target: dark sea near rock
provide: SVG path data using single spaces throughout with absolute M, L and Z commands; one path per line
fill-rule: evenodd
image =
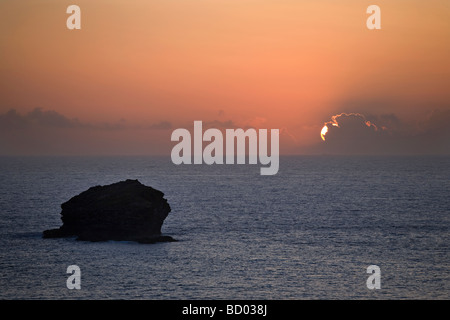
M 128 180 L 115 183 L 109 185 L 92 187 L 62 204 L 61 218 L 64 223 L 60 228 L 43 231 L 43 238 L 77 237 L 77 240 L 92 241 L 106 241 L 110 240 L 121 241 L 135 241 L 141 243 L 150 243 L 175 241 L 172 237 L 161 235 L 161 228 L 164 221 L 171 209 L 162 192 L 151 187 L 144 185 L 137 180 Z

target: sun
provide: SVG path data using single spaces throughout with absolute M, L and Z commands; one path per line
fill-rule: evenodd
M 325 141 L 325 135 L 327 134 L 328 130 L 327 124 L 326 126 L 325 124 L 321 131 L 321 134 L 320 134 L 323 141 Z

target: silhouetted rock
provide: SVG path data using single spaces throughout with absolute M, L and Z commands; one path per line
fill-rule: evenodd
M 169 236 L 161 236 L 161 230 L 162 224 L 171 210 L 167 200 L 163 198 L 164 194 L 160 191 L 142 184 L 137 180 L 127 180 L 105 186 L 98 186 L 92 187 L 62 204 L 62 217 L 63 225 L 57 229 L 46 230 L 43 234 L 43 238 L 78 237 L 77 240 L 94 241 L 105 241 L 109 240 L 124 241 L 136 241 L 142 243 L 176 241 Z

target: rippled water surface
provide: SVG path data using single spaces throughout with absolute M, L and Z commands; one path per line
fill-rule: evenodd
M 450 157 L 325 157 L 284 157 L 280 159 L 280 172 L 274 176 L 259 176 L 259 165 L 174 166 L 168 158 L 128 157 L 84 158 L 80 157 L 41 158 L 37 157 L 0 158 L 0 299 L 407 299 L 450 299 L 450 259 L 449 255 L 450 231 Z M 163 226 L 163 233 L 175 237 L 179 242 L 148 245 L 125 242 L 83 242 L 72 239 L 42 239 L 42 230 L 60 227 L 60 204 L 94 185 L 104 185 L 129 178 L 135 179 L 164 192 L 172 210 Z M 381 268 L 381 290 L 370 290 L 366 287 L 367 267 L 374 264 Z M 66 268 L 74 264 L 81 268 L 81 290 L 68 290 Z

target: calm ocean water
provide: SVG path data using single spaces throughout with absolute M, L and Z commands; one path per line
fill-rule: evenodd
M 174 166 L 169 158 L 131 157 L 46 157 L 0 158 L 0 299 L 325 299 L 450 299 L 450 157 L 305 157 L 281 157 L 279 174 L 272 176 L 259 176 L 259 165 Z M 66 239 L 42 239 L 42 230 L 60 227 L 60 204 L 92 186 L 112 183 L 129 178 L 135 179 L 164 192 L 172 210 L 163 226 L 163 233 L 175 237 L 179 242 L 148 245 L 125 242 L 90 243 Z M 66 288 L 67 267 L 74 264 L 81 268 L 81 290 L 70 290 Z M 381 290 L 369 290 L 366 285 L 368 266 L 374 264 L 381 268 Z

